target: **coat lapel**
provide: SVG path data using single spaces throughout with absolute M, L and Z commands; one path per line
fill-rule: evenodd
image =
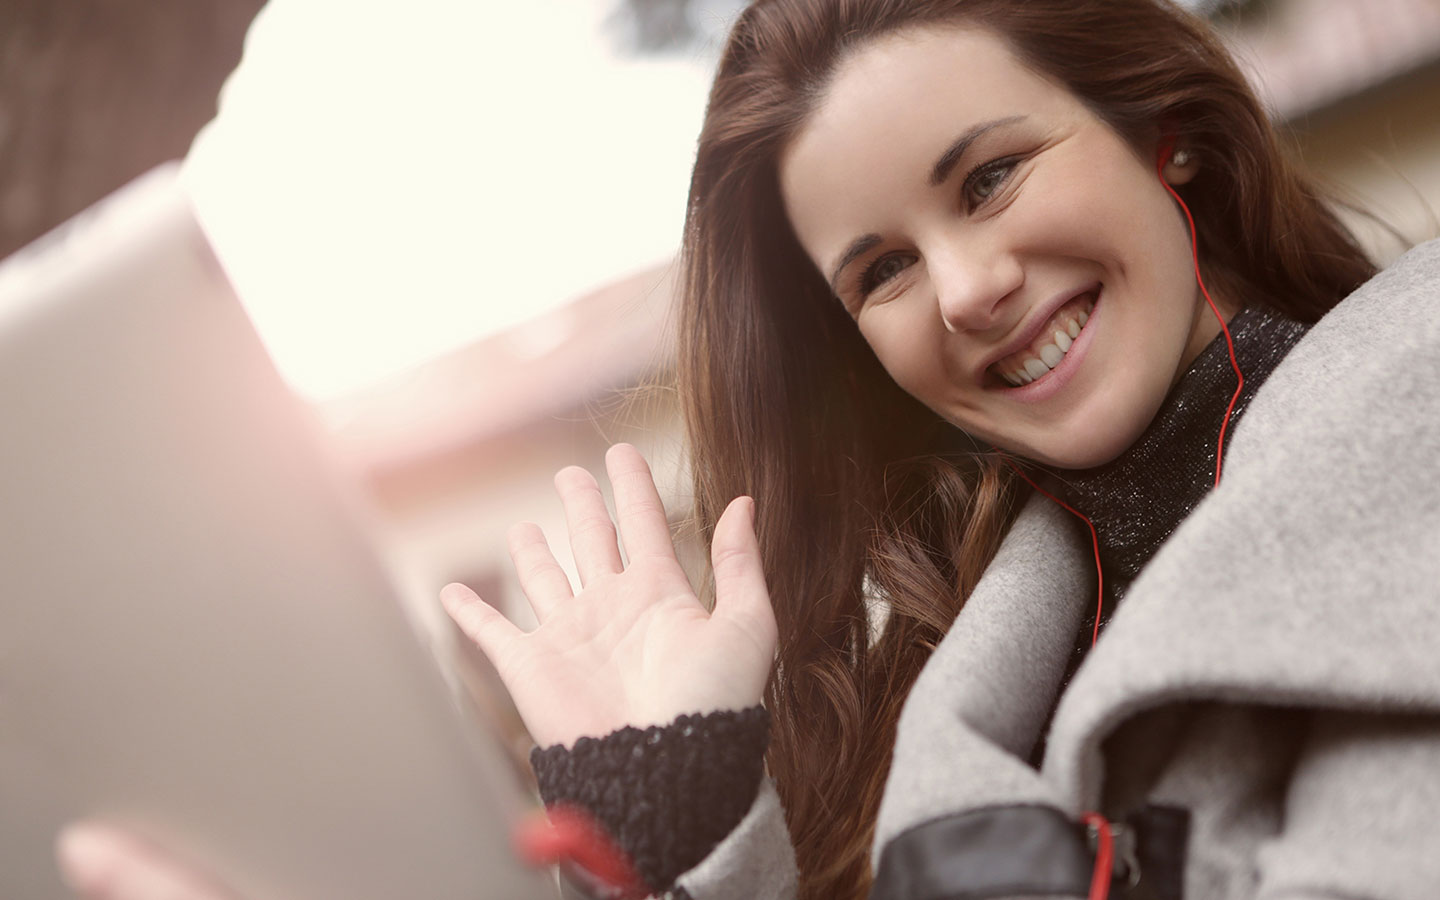
M 1025 763 L 1052 703 L 1081 619 L 1094 594 L 1090 548 L 1067 514 L 1039 496 L 1028 502 L 990 568 L 918 679 L 901 716 L 893 763 L 877 824 L 875 860 L 894 836 L 917 825 L 969 810 L 1026 803 L 1056 807 L 1073 815 L 1096 806 L 1102 784 L 1101 741 L 1126 719 L 1149 708 L 1190 700 L 1440 713 L 1440 443 L 1440 316 L 1435 316 L 1434 285 L 1440 282 L 1440 241 L 1417 248 L 1336 308 L 1306 335 L 1258 392 L 1231 440 L 1222 484 L 1186 519 L 1137 578 L 1057 708 L 1041 773 Z
M 1145 709 L 1187 699 L 1286 706 L 1440 713 L 1440 391 L 1440 319 L 1434 315 L 1433 285 L 1440 279 L 1440 243 L 1419 248 L 1336 308 L 1301 341 L 1258 392 L 1234 436 L 1221 485 L 1185 520 L 1136 580 L 1058 708 L 1043 769 L 1071 804 L 1082 806 L 1097 800 L 1102 772 L 1099 743 L 1126 719 Z
M 963 810 L 1010 804 L 1059 805 L 1057 794 L 1026 761 L 1049 712 L 1092 589 L 1086 590 L 1093 566 L 1066 513 L 1038 497 L 1029 502 L 1006 537 L 997 556 L 915 684 L 900 719 L 894 759 L 877 823 L 876 852 L 906 828 Z

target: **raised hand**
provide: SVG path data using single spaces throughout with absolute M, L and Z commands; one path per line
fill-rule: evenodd
M 776 628 L 753 527 L 753 500 L 743 496 L 731 502 L 716 525 L 711 551 L 716 588 L 714 612 L 704 609 L 677 561 L 665 513 L 646 462 L 633 447 L 619 443 L 606 456 L 628 566 L 622 563 L 616 532 L 595 479 L 585 470 L 571 466 L 554 478 L 565 510 L 582 589 L 575 592 L 536 525 L 525 523 L 511 529 L 508 546 L 522 587 L 536 614 L 539 627 L 526 634 L 463 585 L 449 584 L 440 594 L 448 613 L 494 664 L 533 737 L 541 746 L 572 745 L 579 736 L 601 736 L 625 725 L 665 724 L 681 714 L 745 708 L 759 702 L 774 657 Z

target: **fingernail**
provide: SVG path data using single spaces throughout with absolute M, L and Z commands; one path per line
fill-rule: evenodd
M 468 588 L 458 583 L 451 583 L 444 586 L 441 590 L 439 595 L 442 602 L 457 604 L 467 600 L 470 592 Z
M 56 854 L 62 879 L 71 890 L 82 893 L 94 887 L 102 877 L 107 866 L 114 858 L 116 851 L 114 838 L 102 828 L 88 825 L 71 825 L 64 828 L 57 837 Z

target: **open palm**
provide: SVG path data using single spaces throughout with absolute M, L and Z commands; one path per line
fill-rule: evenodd
M 495 665 L 533 737 L 541 746 L 572 745 L 579 736 L 601 736 L 625 725 L 665 724 L 681 714 L 745 708 L 759 702 L 772 662 L 777 634 L 753 527 L 753 501 L 743 496 L 731 502 L 716 525 L 711 551 L 716 587 L 714 612 L 705 610 L 677 561 L 666 516 L 647 463 L 633 447 L 619 443 L 606 456 L 628 566 L 622 561 L 616 531 L 594 477 L 580 467 L 563 469 L 554 479 L 565 508 L 581 589 L 576 593 L 535 524 L 519 524 L 510 531 L 509 549 L 522 587 L 540 622 L 535 631 L 523 632 L 462 584 L 447 585 L 440 596 L 449 614 Z

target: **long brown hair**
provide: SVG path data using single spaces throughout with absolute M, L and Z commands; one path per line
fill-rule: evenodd
M 1200 161 L 1200 173 L 1184 189 L 1197 223 L 1209 280 L 1231 297 L 1266 303 L 1298 319 L 1313 321 L 1374 273 L 1373 267 L 1285 153 L 1239 70 L 1207 26 L 1163 0 L 759 0 L 739 15 L 721 60 L 698 147 L 684 234 L 679 379 L 693 461 L 697 519 L 706 537 L 729 499 L 744 493 L 756 498 L 759 536 L 780 633 L 777 663 L 766 694 L 774 725 L 768 765 L 781 793 L 800 868 L 803 898 L 863 897 L 870 882 L 868 852 L 901 704 L 924 662 L 950 625 L 1013 520 L 1023 494 L 997 459 L 900 390 L 887 376 L 790 231 L 778 191 L 777 160 L 820 101 L 839 62 L 879 36 L 919 25 L 953 23 L 987 28 L 1004 39 L 1022 61 L 1064 85 L 1136 149 L 1169 132 Z

